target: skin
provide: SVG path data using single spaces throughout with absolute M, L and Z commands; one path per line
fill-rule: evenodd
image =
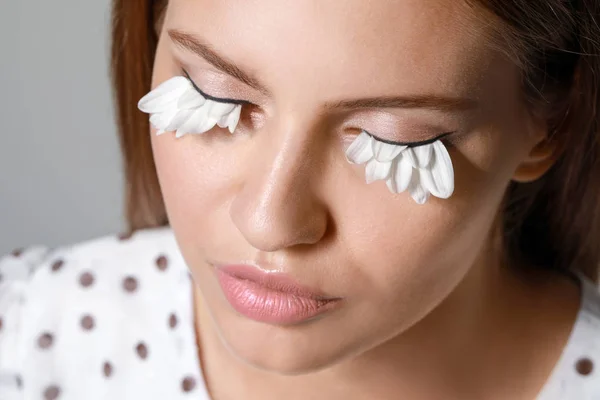
M 196 319 L 203 372 L 213 399 L 521 399 L 534 399 L 549 375 L 566 342 L 579 305 L 579 289 L 565 277 L 543 272 L 525 273 L 502 260 L 494 234 L 500 202 L 510 180 L 536 180 L 553 164 L 553 150 L 545 145 L 543 124 L 532 121 L 520 102 L 519 71 L 488 46 L 478 11 L 451 0 L 346 1 L 342 2 L 253 0 L 245 2 L 197 0 L 171 0 L 164 19 L 154 65 L 153 87 L 185 70 L 202 90 L 214 96 L 247 100 L 256 105 L 245 108 L 234 136 L 217 127 L 203 135 L 151 135 L 156 163 L 170 222 L 195 281 Z M 447 200 L 432 198 L 424 205 L 417 205 L 407 193 L 391 194 L 382 180 L 366 185 L 363 165 L 349 165 L 343 151 L 362 128 L 389 140 L 418 141 L 456 130 L 448 147 L 455 169 L 455 193 Z M 304 284 L 341 299 L 341 306 L 320 318 L 290 327 L 254 322 L 236 313 L 225 299 L 210 263 L 255 261 L 265 269 L 285 272 Z M 475 108 L 448 111 L 424 108 L 374 108 L 331 110 L 324 106 L 334 101 L 381 96 L 423 96 L 428 95 L 469 99 Z M 261 82 L 269 92 L 259 91 L 220 70 L 174 41 L 172 31 L 190 33 Z

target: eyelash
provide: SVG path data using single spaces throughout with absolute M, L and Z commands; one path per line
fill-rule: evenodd
M 399 146 L 416 147 L 430 144 L 440 139 L 446 146 L 450 146 L 453 144 L 446 137 L 455 133 L 454 131 L 443 133 L 433 138 L 416 142 L 408 142 L 392 141 L 381 138 L 365 130 L 362 130 L 372 137 L 374 139 L 383 143 Z M 183 75 L 187 78 L 197 92 L 207 99 L 217 102 L 229 104 L 233 104 L 245 106 L 257 106 L 250 101 L 237 99 L 216 97 L 209 94 L 200 89 L 190 76 L 188 72 L 183 68 L 182 69 Z
M 248 105 L 254 105 L 254 104 L 246 100 L 233 99 L 227 98 L 221 98 L 210 95 L 201 90 L 191 78 L 187 71 L 184 69 L 182 69 L 184 75 L 189 81 L 197 92 L 206 98 L 212 100 L 216 102 L 231 104 Z
M 447 138 L 448 136 L 457 133 L 454 131 L 446 132 L 439 135 L 433 138 L 421 141 L 415 142 L 408 142 L 392 141 L 380 138 L 365 130 L 362 130 L 369 135 L 374 139 L 380 142 L 393 145 L 400 146 L 406 146 L 410 148 L 417 147 L 433 143 L 439 140 L 443 142 L 445 145 L 450 146 L 452 145 L 452 141 Z

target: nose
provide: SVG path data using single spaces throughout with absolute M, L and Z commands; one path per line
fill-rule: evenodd
M 284 135 L 270 135 L 266 132 L 259 136 L 267 137 L 268 142 L 257 143 L 249 154 L 251 161 L 247 170 L 244 174 L 244 183 L 235 195 L 230 207 L 231 219 L 250 245 L 259 250 L 270 252 L 301 244 L 314 244 L 320 241 L 327 231 L 328 212 L 325 205 L 315 189 L 321 184 L 319 146 L 299 133 L 289 131 Z

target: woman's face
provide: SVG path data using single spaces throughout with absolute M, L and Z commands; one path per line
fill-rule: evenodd
M 293 1 L 170 0 L 155 59 L 153 87 L 186 71 L 199 88 L 212 96 L 247 100 L 255 105 L 245 106 L 235 134 L 217 127 L 202 135 L 187 135 L 177 140 L 172 133 L 152 137 L 157 169 L 172 228 L 217 329 L 230 350 L 253 365 L 290 373 L 315 370 L 364 352 L 406 331 L 443 302 L 477 263 L 507 184 L 533 145 L 523 107 L 519 104 L 519 77 L 517 69 L 487 46 L 487 35 L 475 11 L 455 0 L 404 0 L 380 2 L 299 0 Z M 393 141 L 421 141 L 452 131 L 447 147 L 454 165 L 455 191 L 449 199 L 433 198 L 419 206 L 407 192 L 392 195 L 383 181 L 365 184 L 365 166 L 347 163 L 344 150 L 363 129 Z M 297 281 L 343 300 L 335 311 L 301 324 L 281 326 L 254 321 L 238 314 L 227 301 L 217 281 L 212 263 L 233 264 L 250 261 L 290 275 Z M 342 101 L 378 97 L 417 97 L 413 102 L 398 101 L 397 107 L 334 107 Z M 202 57 L 180 43 L 183 32 L 215 52 Z M 457 102 L 417 101 L 426 98 L 463 99 L 461 108 L 451 106 Z M 234 71 L 224 72 L 225 63 L 234 64 Z

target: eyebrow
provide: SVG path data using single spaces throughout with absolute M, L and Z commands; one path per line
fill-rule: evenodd
M 371 108 L 423 108 L 449 112 L 454 111 L 464 111 L 476 108 L 478 104 L 473 99 L 448 97 L 433 95 L 415 95 L 413 96 L 384 96 L 336 101 L 325 104 L 324 108 L 331 110 L 348 109 Z M 194 53 L 222 72 L 233 77 L 269 97 L 271 91 L 253 75 L 237 66 L 234 62 L 219 54 L 207 43 L 195 35 L 175 29 L 169 29 L 168 34 L 174 43 L 186 50 Z

